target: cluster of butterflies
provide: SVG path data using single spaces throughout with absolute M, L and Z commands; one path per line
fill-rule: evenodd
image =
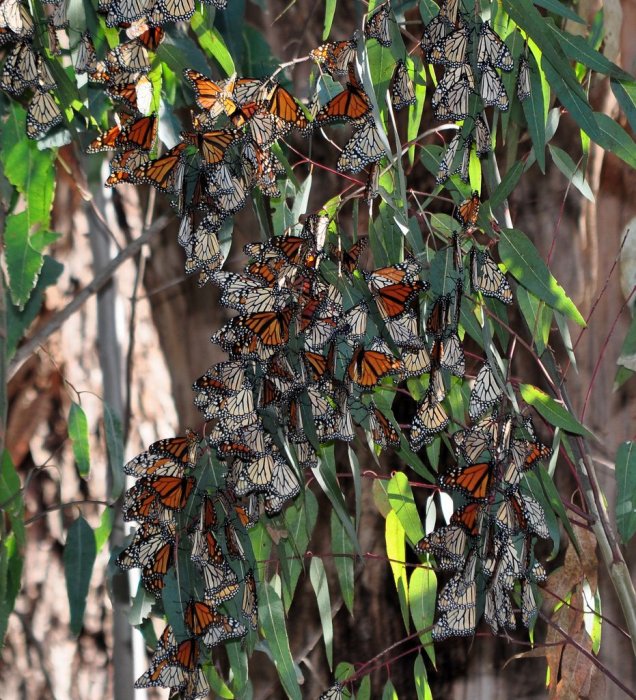
M 71 45 L 76 75 L 87 74 L 89 82 L 103 84 L 107 95 L 116 102 L 122 102 L 130 111 L 148 114 L 152 100 L 152 85 L 146 76 L 151 66 L 151 55 L 165 36 L 161 25 L 190 20 L 196 8 L 194 0 L 144 0 L 138 3 L 125 0 L 103 0 L 98 3 L 97 11 L 104 16 L 108 27 L 115 27 L 125 32 L 123 40 L 118 46 L 107 51 L 103 60 L 98 60 L 92 37 L 87 29 L 76 42 L 74 34 L 80 34 L 69 22 L 67 15 L 68 0 L 43 1 L 48 41 L 35 29 L 37 21 L 29 13 L 28 6 L 20 0 L 3 0 L 0 4 L 0 45 L 13 44 L 5 59 L 0 80 L 0 87 L 12 97 L 18 97 L 29 88 L 32 93 L 28 103 L 26 131 L 29 138 L 37 139 L 65 120 L 55 95 L 57 84 L 50 70 L 47 48 L 52 57 L 62 55 L 62 47 Z M 121 167 L 131 171 L 138 156 L 133 153 L 137 146 L 133 138 L 126 156 L 122 155 Z M 218 9 L 224 9 L 228 0 L 203 0 Z M 119 145 L 126 145 L 123 137 Z
M 186 567 L 190 569 L 189 579 L 197 578 L 198 586 L 184 602 L 179 630 L 168 624 L 161 636 L 150 662 L 150 667 L 135 683 L 136 688 L 160 686 L 176 689 L 188 700 L 208 695 L 209 686 L 201 667 L 212 648 L 226 641 L 241 638 L 257 627 L 256 581 L 252 569 L 245 571 L 240 579 L 230 561 L 245 562 L 247 558 L 243 544 L 244 530 L 255 522 L 246 507 L 237 501 L 231 492 L 223 489 L 211 494 L 209 489 L 200 488 L 197 466 L 201 456 L 201 439 L 195 432 L 187 431 L 185 436 L 158 441 L 124 466 L 124 472 L 138 480 L 124 495 L 123 512 L 125 520 L 140 523 L 131 541 L 118 557 L 117 562 L 122 569 L 140 568 L 143 586 L 158 599 L 162 596 L 168 574 L 178 567 L 180 578 L 184 578 Z M 240 609 L 244 622 L 221 611 L 222 607 L 243 589 Z
M 537 440 L 531 420 L 527 419 L 519 426 L 512 415 L 500 415 L 494 409 L 491 414 L 452 436 L 459 464 L 439 478 L 441 488 L 456 494 L 464 500 L 463 504 L 453 515 L 449 524 L 436 530 L 417 544 L 416 551 L 434 555 L 438 568 L 454 573 L 438 595 L 438 610 L 440 614 L 433 630 L 434 639 L 443 639 L 449 636 L 473 634 L 477 621 L 477 587 L 485 592 L 484 618 L 496 635 L 501 630 L 515 630 L 515 610 L 520 608 L 522 623 L 528 628 L 538 613 L 532 585 L 546 580 L 542 564 L 533 558 L 533 537 L 549 538 L 543 507 L 528 493 L 523 478 L 538 462 L 551 457 L 551 450 Z M 518 604 L 512 600 L 518 582 Z

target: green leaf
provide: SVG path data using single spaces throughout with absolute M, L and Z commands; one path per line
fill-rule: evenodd
M 138 627 L 144 624 L 144 620 L 149 618 L 152 608 L 155 603 L 155 599 L 154 595 L 147 591 L 140 580 L 135 596 L 132 600 L 132 604 L 127 613 L 127 617 L 129 624 Z M 119 570 L 118 574 L 124 573 Z M 153 645 L 156 646 L 156 639 Z
M 413 82 L 416 101 L 414 105 L 409 106 L 408 113 L 407 136 L 407 141 L 410 142 L 414 141 L 420 133 L 420 126 L 425 104 L 426 92 L 427 88 L 426 81 L 426 73 L 424 67 L 418 62 L 417 67 L 411 58 L 407 56 L 406 61 L 407 71 L 414 76 Z M 415 145 L 409 147 L 408 155 L 410 165 L 413 166 L 415 155 Z
M 604 113 L 594 112 L 593 115 L 596 121 L 600 135 L 595 140 L 601 147 L 608 151 L 613 153 L 622 160 L 633 168 L 636 168 L 636 144 L 629 134 L 613 119 Z
M 355 549 L 348 535 L 336 513 L 332 510 L 331 517 L 331 547 L 337 574 L 342 594 L 343 600 L 349 612 L 353 615 L 354 593 L 354 561 Z
M 422 655 L 418 654 L 414 664 L 414 677 L 417 696 L 417 700 L 433 700 L 433 698 L 429 684 L 428 684 L 426 668 Z
M 593 111 L 579 85 L 575 82 L 576 90 L 564 77 L 547 59 L 541 63 L 547 79 L 560 101 L 583 131 L 592 139 L 597 142 L 601 139 L 601 134 L 595 120 Z
M 562 174 L 574 185 L 585 198 L 592 202 L 596 201 L 590 187 L 585 178 L 584 174 L 567 153 L 561 149 L 553 145 L 547 145 L 553 161 Z
M 518 183 L 525 168 L 523 161 L 516 161 L 501 180 L 501 181 L 493 193 L 489 201 L 490 205 L 493 210 L 497 209 L 506 199 L 514 189 Z M 530 99 L 525 101 L 530 103 Z
M 83 517 L 79 516 L 69 528 L 63 555 L 64 568 L 70 609 L 70 627 L 72 634 L 78 636 L 82 628 L 87 595 L 97 551 L 94 533 L 90 526 Z
M 371 696 L 371 684 L 370 675 L 365 675 L 362 680 L 356 694 L 356 700 L 370 700 Z
M 187 67 L 196 70 L 205 74 L 209 74 L 209 68 L 204 53 L 193 43 L 174 29 L 166 32 L 166 36 L 164 40 L 157 50 L 157 55 L 161 61 L 168 65 L 171 71 L 181 78 L 183 72 Z M 191 94 L 189 89 L 187 94 Z
M 533 145 L 533 152 L 542 173 L 545 173 L 545 147 L 547 138 L 546 129 L 546 106 L 550 98 L 550 92 L 544 72 L 541 67 L 541 58 L 540 49 L 530 41 L 531 50 L 528 55 L 530 70 L 530 80 L 531 96 L 522 102 L 522 109 L 526 118 L 528 129 Z
M 549 334 L 551 329 L 552 311 L 546 304 L 538 299 L 530 292 L 523 287 L 519 286 L 516 292 L 517 302 L 536 346 L 538 355 L 542 355 L 547 345 Z
M 557 0 L 534 0 L 534 4 L 562 17 L 584 25 L 587 23 L 570 8 Z
M 213 663 L 209 662 L 202 665 L 202 668 L 205 676 L 215 697 L 219 697 L 224 699 L 231 700 L 236 697 L 233 692 L 229 689 L 217 671 Z
M 396 472 L 389 481 L 387 490 L 389 501 L 393 510 L 397 516 L 407 536 L 413 545 L 414 545 L 424 537 L 420 515 L 415 504 L 413 493 L 407 477 L 403 472 Z
M 0 466 L 0 513 L 4 512 L 8 516 L 17 549 L 21 552 L 26 542 L 24 519 L 24 501 L 21 482 L 8 451 L 3 450 Z
M 326 0 L 325 5 L 325 15 L 323 32 L 322 36 L 322 40 L 325 41 L 328 39 L 331 29 L 335 13 L 337 3 L 336 0 Z
M 334 510 L 340 519 L 351 541 L 354 545 L 358 554 L 362 554 L 358 543 L 357 536 L 349 515 L 344 497 L 336 476 L 336 468 L 333 447 L 322 446 L 320 450 L 319 468 L 313 471 L 313 474 L 321 488 L 332 504 Z
M 7 317 L 7 360 L 11 359 L 15 353 L 18 344 L 41 309 L 46 288 L 56 283 L 64 267 L 64 266 L 45 254 L 41 271 L 34 289 L 24 307 L 21 311 L 7 299 L 6 309 Z
M 113 509 L 107 506 L 102 513 L 100 520 L 100 525 L 95 529 L 94 533 L 96 544 L 96 549 L 97 553 L 101 552 L 104 545 L 107 542 L 112 530 L 114 519 Z
M 617 360 L 617 364 L 627 369 L 631 372 L 636 371 L 636 316 L 633 316 L 630 325 L 621 349 L 620 354 Z
M 68 421 L 68 431 L 72 444 L 74 456 L 78 472 L 81 478 L 86 478 L 90 471 L 90 453 L 88 437 L 88 423 L 86 415 L 80 405 L 73 402 L 70 409 Z
M 196 10 L 191 19 L 191 26 L 197 36 L 198 42 L 202 49 L 209 54 L 213 56 L 228 76 L 233 74 L 236 70 L 232 57 L 226 46 L 224 41 L 219 32 L 213 27 L 206 26 L 206 22 L 202 12 Z
M 3 127 L 0 134 L 0 160 L 3 164 L 5 176 L 14 187 L 27 198 L 28 206 L 25 213 L 29 229 L 36 224 L 48 228 L 55 185 L 55 171 L 52 166 L 56 155 L 55 149 L 39 150 L 37 143 L 25 137 L 24 128 L 26 113 L 17 103 L 12 102 L 7 121 L 3 121 Z
M 386 683 L 383 690 L 381 700 L 398 700 L 398 696 L 394 686 L 389 678 Z
M 231 685 L 236 696 L 240 698 L 245 697 L 244 691 L 249 681 L 248 672 L 249 664 L 247 654 L 243 640 L 226 642 L 224 645 L 228 656 L 228 660 L 233 673 Z
M 9 615 L 13 611 L 16 599 L 19 592 L 24 559 L 16 543 L 14 532 L 4 536 L 0 543 L 0 647 L 2 647 L 7 628 Z
M 316 523 L 318 511 L 318 506 L 316 498 L 310 490 L 306 490 L 304 500 L 299 500 L 291 505 L 285 510 L 284 517 L 285 524 L 288 534 L 288 538 L 281 541 L 278 548 L 282 550 L 284 566 L 281 571 L 283 583 L 282 592 L 286 610 L 289 610 L 304 561 L 303 557 Z
M 104 425 L 106 438 L 106 442 L 112 481 L 111 497 L 114 501 L 120 496 L 124 488 L 125 482 L 123 469 L 124 459 L 123 455 L 124 453 L 123 434 L 121 422 L 119 418 L 107 402 L 104 402 Z
M 249 535 L 252 548 L 257 564 L 258 579 L 263 580 L 267 563 L 270 558 L 270 554 L 272 546 L 272 541 L 262 519 L 256 525 L 249 530 Z
M 613 92 L 626 116 L 633 131 L 636 130 L 636 82 L 632 79 L 628 81 L 623 81 L 612 79 L 610 83 Z
M 559 310 L 580 326 L 585 327 L 585 322 L 575 305 L 551 274 L 534 245 L 524 233 L 515 229 L 502 229 L 498 250 L 501 258 L 509 272 L 526 288 L 553 308 Z
M 435 572 L 430 568 L 422 566 L 414 569 L 409 582 L 409 606 L 415 629 L 419 632 L 420 639 L 425 650 L 431 661 L 435 666 L 435 653 L 432 635 L 432 629 L 436 607 L 437 578 Z
M 264 635 L 267 641 L 280 679 L 286 693 L 289 698 L 301 700 L 301 692 L 298 683 L 289 644 L 282 601 L 272 586 L 267 583 L 259 584 L 259 617 Z
M 633 80 L 631 76 L 599 52 L 595 50 L 584 36 L 571 34 L 558 28 L 550 22 L 546 22 L 546 27 L 554 33 L 556 40 L 565 53 L 570 59 L 583 64 L 594 71 L 621 80 Z
M 576 93 L 584 100 L 584 94 L 571 67 L 553 33 L 548 29 L 546 20 L 533 5 L 530 0 L 502 0 L 502 6 L 512 20 L 528 34 L 537 45 L 546 59 L 554 68 L 554 72 L 558 73 L 560 83 L 567 87 L 571 93 Z
M 395 512 L 391 510 L 386 517 L 385 530 L 385 534 L 386 550 L 398 595 L 401 610 L 406 630 L 409 631 L 409 611 L 407 598 L 408 592 L 408 580 L 405 562 L 406 553 L 405 546 L 405 532 Z
M 535 386 L 527 384 L 521 384 L 519 388 L 524 401 L 535 408 L 541 416 L 547 420 L 551 425 L 560 427 L 568 432 L 587 437 L 592 437 L 592 435 L 567 409 Z
M 616 458 L 616 482 L 617 486 L 616 501 L 616 519 L 618 531 L 625 546 L 636 531 L 636 451 L 633 441 L 623 442 L 619 447 Z
M 29 224 L 27 211 L 19 214 L 7 216 L 5 228 L 5 242 L 7 269 L 9 276 L 9 284 L 12 300 L 22 311 L 32 292 L 36 284 L 37 278 L 43 264 L 43 256 L 31 245 Z
M 324 565 L 320 557 L 316 556 L 311 558 L 310 569 L 310 580 L 315 593 L 318 606 L 322 629 L 322 635 L 325 646 L 327 659 L 330 670 L 333 668 L 333 626 L 330 597 L 328 583 Z

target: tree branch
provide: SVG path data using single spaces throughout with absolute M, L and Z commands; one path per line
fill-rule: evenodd
M 142 246 L 148 242 L 157 232 L 163 229 L 169 220 L 166 215 L 157 219 L 147 230 L 134 240 L 120 253 L 107 264 L 103 269 L 85 288 L 80 291 L 68 305 L 59 311 L 28 340 L 18 349 L 8 369 L 8 380 L 12 378 L 23 364 L 39 346 L 43 344 L 53 333 L 59 329 L 66 320 L 82 307 L 89 298 L 107 284 L 117 269 L 126 261 L 138 253 Z

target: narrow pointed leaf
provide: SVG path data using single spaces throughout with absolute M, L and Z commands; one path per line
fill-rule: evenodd
M 393 509 L 412 544 L 417 543 L 424 535 L 422 528 L 421 519 L 414 501 L 413 493 L 407 477 L 403 472 L 396 472 L 389 482 L 387 490 L 389 501 Z
M 405 532 L 395 512 L 392 511 L 387 514 L 385 529 L 386 550 L 398 595 L 401 610 L 406 630 L 408 631 L 410 627 L 409 623 L 408 596 L 408 580 L 405 562 L 406 551 L 405 548 Z
M 354 563 L 355 549 L 350 539 L 348 534 L 336 513 L 332 511 L 331 518 L 331 547 L 337 574 L 344 602 L 349 611 L 353 616 L 354 590 Z
M 625 546 L 636 531 L 636 448 L 633 441 L 623 442 L 619 447 L 616 458 L 616 482 L 617 486 L 616 501 L 616 520 L 619 533 Z
M 311 558 L 310 569 L 310 580 L 315 593 L 319 611 L 327 659 L 330 670 L 333 668 L 333 626 L 330 597 L 326 573 L 322 559 L 317 556 Z
M 519 388 L 522 396 L 525 401 L 536 409 L 543 418 L 544 418 L 552 425 L 560 427 L 569 432 L 587 437 L 591 437 L 591 433 L 563 406 L 535 386 L 527 384 L 521 384 Z
M 435 664 L 435 653 L 432 636 L 432 629 L 434 618 L 437 587 L 437 578 L 433 569 L 422 567 L 414 568 L 409 583 L 409 607 L 415 628 L 420 634 L 420 639 L 428 656 L 433 664 Z
M 96 555 L 96 545 L 94 533 L 90 526 L 81 515 L 69 528 L 63 556 L 66 583 L 70 609 L 70 627 L 72 634 L 79 635 L 82 628 L 87 595 Z
M 267 641 L 282 685 L 288 697 L 294 700 L 301 700 L 302 695 L 298 683 L 289 644 L 282 601 L 272 586 L 267 583 L 259 585 L 259 619 L 261 623 L 264 635 Z
M 124 488 L 124 474 L 123 470 L 124 456 L 123 433 L 120 419 L 115 413 L 108 403 L 104 401 L 104 425 L 106 437 L 106 442 L 112 481 L 111 493 L 111 497 L 114 501 L 120 496 Z
M 68 431 L 72 444 L 74 456 L 78 472 L 81 478 L 86 478 L 90 470 L 90 455 L 88 437 L 88 423 L 86 415 L 80 405 L 72 402 L 68 420 Z

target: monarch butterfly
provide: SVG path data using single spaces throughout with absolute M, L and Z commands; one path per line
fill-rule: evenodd
M 138 34 L 135 38 L 148 50 L 155 51 L 162 42 L 165 37 L 165 31 L 160 27 L 148 27 L 144 24 L 141 28 L 145 27 L 144 31 Z M 132 38 L 130 30 L 127 30 L 127 35 Z
M 391 103 L 394 109 L 398 111 L 409 105 L 415 104 L 416 101 L 414 88 L 406 67 L 404 61 L 400 59 L 396 64 L 390 85 Z
M 283 502 L 291 499 L 300 493 L 300 486 L 298 479 L 293 471 L 279 453 L 275 458 L 275 467 L 273 472 L 270 486 L 268 492 L 268 496 L 275 495 L 281 498 Z M 341 425 L 340 430 L 341 436 L 335 439 L 346 440 L 346 432 Z M 346 419 L 341 421 L 346 424 Z
M 418 553 L 432 552 L 435 556 L 439 568 L 443 570 L 455 570 L 461 568 L 464 561 L 466 547 L 471 539 L 478 536 L 481 528 L 481 520 L 483 516 L 483 505 L 477 502 L 467 504 L 454 513 L 451 519 L 450 524 L 432 532 L 417 543 L 415 550 Z
M 412 422 L 409 440 L 413 449 L 419 449 L 422 445 L 429 444 L 433 441 L 436 434 L 441 431 L 448 425 L 449 419 L 442 405 L 435 395 L 430 389 L 419 403 L 414 417 Z
M 164 475 L 147 480 L 148 485 L 158 494 L 159 499 L 164 506 L 172 510 L 183 510 L 196 483 L 195 477 L 179 477 Z
M 257 313 L 246 316 L 239 317 L 238 325 L 246 328 L 258 337 L 261 342 L 267 346 L 278 346 L 286 344 L 289 339 L 289 325 L 292 315 L 292 307 L 285 307 L 284 309 L 275 311 Z
M 492 460 L 484 462 L 457 467 L 448 471 L 440 477 L 440 484 L 444 489 L 461 491 L 472 498 L 476 500 L 482 501 L 486 500 L 489 494 L 493 479 L 493 473 L 495 464 Z
M 350 140 L 348 141 L 337 162 L 337 169 L 341 172 L 349 172 L 355 174 L 371 163 L 379 161 L 386 153 L 384 146 L 379 136 L 374 120 L 370 119 L 365 122 L 363 126 L 357 129 Z
M 477 67 L 483 70 L 489 65 L 499 68 L 507 72 L 512 70 L 514 66 L 514 60 L 510 51 L 503 41 L 494 31 L 491 26 L 489 21 L 484 21 L 480 29 L 477 53 Z
M 258 613 L 257 598 L 256 583 L 253 571 L 251 569 L 245 574 L 242 602 L 242 615 L 247 619 L 251 629 L 256 630 L 258 625 Z
M 461 25 L 449 34 L 438 40 L 428 51 L 428 57 L 430 62 L 436 64 L 440 64 L 450 68 L 454 68 L 460 66 L 465 63 L 466 52 L 470 33 L 468 26 L 462 22 Z
M 478 116 L 475 121 L 475 128 L 474 132 L 476 148 L 476 153 L 479 158 L 485 157 L 492 149 L 491 136 L 490 130 L 485 120 L 480 116 Z
M 240 110 L 232 95 L 235 85 L 235 76 L 227 81 L 222 81 L 216 82 L 199 72 L 191 69 L 185 69 L 184 74 L 185 78 L 193 87 L 195 94 L 195 100 L 197 104 L 202 110 L 206 111 L 211 119 L 214 119 L 224 112 L 229 116 L 231 116 Z
M 471 251 L 471 280 L 473 288 L 486 296 L 494 297 L 506 304 L 511 304 L 513 300 L 512 292 L 509 284 L 504 275 L 496 264 L 486 251 L 479 251 L 474 248 Z
M 225 158 L 228 147 L 238 139 L 240 135 L 237 131 L 229 129 L 221 129 L 203 133 L 182 132 L 181 136 L 186 144 L 196 145 L 205 163 L 210 166 L 220 163 Z
M 183 177 L 184 166 L 183 157 L 187 144 L 183 143 L 179 143 L 168 151 L 162 156 L 155 160 L 151 160 L 134 170 L 132 177 L 133 181 L 137 184 L 151 184 L 158 190 L 166 192 L 175 192 Z
M 441 641 L 450 636 L 466 636 L 471 635 L 475 632 L 476 616 L 475 598 L 476 596 L 476 586 L 474 581 L 468 586 L 464 597 L 467 603 L 450 606 L 448 610 L 444 612 L 435 624 L 432 631 L 433 640 Z
M 211 600 L 213 604 L 217 606 L 235 596 L 239 589 L 238 578 L 226 560 L 220 566 L 210 561 L 204 561 L 199 564 L 203 575 L 204 587 L 204 596 L 206 600 Z
M 279 133 L 282 131 L 280 121 L 284 123 L 300 130 L 306 129 L 308 125 L 307 119 L 292 95 L 275 81 L 269 80 L 263 84 L 259 90 L 258 97 L 259 102 L 263 104 L 269 113 L 273 115 L 277 120 L 277 124 Z
M 17 43 L 12 49 L 5 61 L 0 79 L 0 87 L 6 92 L 14 96 L 21 94 L 28 87 L 34 87 L 38 85 L 40 73 L 38 66 L 42 59 L 32 48 L 30 43 Z
M 341 700 L 344 698 L 350 698 L 351 694 L 339 681 L 335 681 L 332 685 L 319 696 L 319 700 Z
M 194 14 L 195 6 L 194 0 L 158 0 L 153 9 L 152 23 L 156 25 L 168 22 L 176 22 L 187 21 Z
M 478 191 L 474 191 L 471 196 L 471 197 L 461 202 L 454 212 L 454 216 L 464 229 L 469 229 L 474 227 L 477 221 L 480 205 L 480 199 Z
M 153 149 L 155 144 L 158 130 L 158 118 L 155 116 L 149 116 L 136 119 L 133 123 L 128 122 L 122 127 L 122 131 L 117 140 L 117 146 L 124 149 L 136 149 L 145 151 L 149 151 Z
M 136 39 L 118 45 L 107 53 L 105 59 L 107 67 L 113 70 L 121 70 L 129 72 L 136 72 L 147 73 L 150 69 L 150 61 L 146 47 Z
M 26 39 L 32 36 L 34 29 L 34 23 L 26 7 L 17 0 L 5 0 L 0 9 L 0 45 L 20 40 Z
M 381 46 L 390 47 L 392 42 L 389 30 L 390 4 L 390 0 L 387 0 L 382 6 L 367 17 L 364 27 L 364 34 L 367 39 L 375 38 Z
M 369 287 L 374 296 L 375 300 L 384 319 L 391 319 L 402 315 L 409 307 L 412 301 L 417 298 L 418 294 L 426 289 L 427 285 L 420 280 L 415 280 L 411 283 L 407 282 L 398 282 L 394 284 L 383 284 L 376 286 L 374 282 L 381 275 L 375 275 L 375 277 L 373 272 L 369 278 Z
M 399 446 L 400 442 L 400 437 L 395 428 L 382 412 L 381 413 L 372 401 L 368 407 L 369 423 L 373 440 L 377 444 L 384 449 L 390 446 L 395 447 Z
M 118 145 L 118 140 L 125 125 L 131 122 L 133 117 L 129 115 L 121 115 L 121 121 L 110 128 L 91 142 L 86 149 L 86 153 L 94 153 L 116 149 Z
M 404 378 L 417 377 L 431 369 L 431 359 L 427 349 L 424 347 L 416 350 L 408 350 L 402 353 L 402 359 L 405 367 Z
M 523 494 L 518 491 L 513 491 L 510 495 L 510 502 L 515 511 L 519 524 L 521 530 L 533 532 L 543 539 L 548 539 L 550 535 L 546 522 L 544 509 L 534 498 L 527 494 Z
M 500 387 L 488 362 L 486 362 L 478 373 L 473 387 L 470 394 L 469 405 L 469 414 L 472 420 L 479 418 L 489 408 L 498 402 L 503 392 L 502 386 Z
M 236 310 L 243 314 L 270 312 L 280 309 L 289 302 L 289 293 L 285 290 L 277 288 L 264 287 L 260 282 L 247 276 L 236 273 L 220 272 L 215 276 L 215 281 L 222 289 L 221 301 L 223 305 Z
M 154 443 L 149 447 L 149 451 L 154 454 L 160 454 L 167 455 L 180 461 L 185 465 L 194 466 L 199 458 L 201 438 L 197 433 L 186 428 L 185 435 L 167 439 L 160 440 Z
M 334 121 L 338 121 L 342 120 L 357 123 L 364 119 L 371 112 L 371 104 L 368 96 L 360 84 L 354 78 L 352 82 L 348 82 L 345 89 L 329 101 L 316 115 L 314 119 L 314 124 L 322 124 Z
M 404 366 L 401 360 L 397 359 L 391 354 L 382 350 L 366 350 L 363 346 L 359 346 L 354 352 L 348 367 L 347 372 L 350 380 L 360 388 L 367 389 L 374 387 L 385 376 L 393 374 L 398 374 L 404 370 Z
M 357 41 L 354 37 L 353 39 L 326 43 L 310 51 L 310 57 L 319 64 L 324 66 L 326 71 L 331 75 L 335 76 L 347 74 L 350 66 L 355 59 L 355 54 L 357 45 Z
M 367 247 L 369 241 L 368 238 L 361 238 L 348 249 L 346 251 L 339 248 L 333 250 L 333 254 L 340 268 L 347 273 L 352 274 L 359 266 L 360 257 Z
M 474 81 L 471 68 L 467 65 L 463 65 L 457 68 L 447 70 L 443 78 L 439 82 L 432 98 L 431 103 L 436 120 L 463 120 L 469 115 L 469 98 L 474 88 Z
M 431 20 L 424 28 L 423 35 L 419 44 L 428 62 L 430 62 L 430 52 L 452 29 L 454 25 L 454 21 L 450 22 L 441 12 Z
M 529 97 L 531 93 L 530 70 L 528 58 L 524 55 L 521 55 L 519 59 L 519 69 L 516 84 L 516 91 L 519 101 L 522 102 Z
M 211 647 L 229 639 L 242 638 L 246 633 L 245 628 L 238 620 L 218 612 L 212 606 L 200 601 L 189 600 L 184 613 L 184 619 L 187 626 L 196 637 L 201 637 L 203 642 L 206 646 Z
M 442 341 L 442 350 L 440 362 L 441 368 L 446 369 L 456 376 L 462 378 L 465 371 L 465 359 L 463 349 L 457 333 L 452 332 L 447 338 Z
M 454 25 L 457 21 L 457 17 L 461 0 L 442 0 L 440 6 L 439 15 L 447 20 L 450 24 Z
M 74 62 L 75 72 L 78 74 L 89 73 L 96 69 L 97 60 L 96 51 L 89 31 L 87 29 L 81 36 L 77 47 L 77 51 Z
M 264 195 L 271 197 L 280 197 L 280 191 L 276 183 L 276 179 L 286 173 L 278 159 L 269 151 L 260 147 L 260 146 L 251 140 L 246 143 L 241 152 L 243 168 L 245 179 L 249 186 L 258 186 Z
M 454 445 L 469 463 L 474 463 L 484 452 L 488 451 L 492 452 L 498 436 L 498 423 L 496 418 L 489 416 L 470 428 L 456 432 L 452 437 Z
M 217 236 L 213 228 L 206 225 L 205 219 L 197 229 L 187 245 L 188 254 L 185 266 L 185 271 L 189 274 L 195 271 L 203 268 L 206 274 L 210 275 L 220 268 L 223 262 L 223 256 Z M 211 215 L 216 218 L 214 213 Z
M 52 128 L 63 121 L 63 116 L 52 95 L 48 92 L 41 92 L 37 88 L 28 105 L 26 121 L 26 132 L 28 137 L 32 139 L 37 139 Z
M 344 313 L 342 321 L 341 332 L 346 334 L 345 337 L 348 343 L 355 345 L 359 343 L 366 334 L 368 320 L 369 310 L 366 302 L 362 301 Z
M 458 131 L 449 143 L 439 164 L 436 179 L 436 184 L 441 184 L 452 175 L 452 169 L 461 139 L 461 133 Z
M 428 316 L 426 324 L 426 329 L 427 333 L 433 334 L 436 338 L 440 338 L 453 323 L 452 312 L 451 298 L 450 294 L 445 294 L 437 297 Z M 438 349 L 441 351 L 441 347 Z
M 490 626 L 496 635 L 500 629 L 514 630 L 516 627 L 514 612 L 512 608 L 509 596 L 505 589 L 495 579 L 486 590 L 485 596 L 484 619 Z
M 521 583 L 521 614 L 522 622 L 526 628 L 530 628 L 534 622 L 538 614 L 538 609 L 533 589 L 533 585 L 528 581 L 524 579 Z
M 480 89 L 480 93 L 485 106 L 494 106 L 502 111 L 506 111 L 509 106 L 509 99 L 505 88 L 503 82 L 494 68 L 490 65 L 486 65 L 482 70 Z

